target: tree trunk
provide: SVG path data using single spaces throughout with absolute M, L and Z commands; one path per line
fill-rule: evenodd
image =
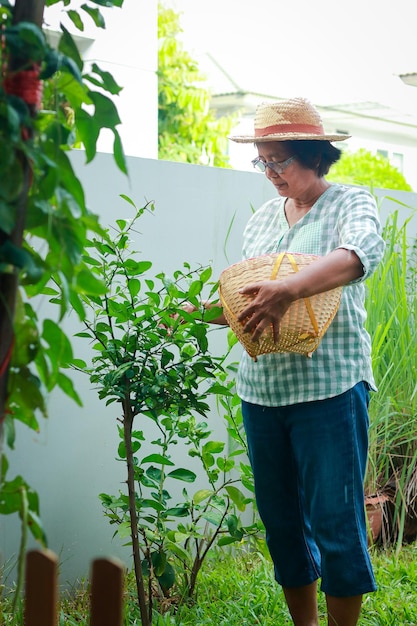
M 135 479 L 134 474 L 134 456 L 131 437 L 134 417 L 131 405 L 130 397 L 127 391 L 123 405 L 123 412 L 124 440 L 126 453 L 128 494 L 130 522 L 133 555 L 135 576 L 138 600 L 140 610 L 142 626 L 152 626 L 152 597 L 150 596 L 147 603 L 140 553 L 140 549 L 138 533 L 138 519 L 136 507 Z
M 45 2 L 45 0 L 15 0 L 15 6 L 13 12 L 13 23 L 16 24 L 23 21 L 28 21 L 34 23 L 41 28 L 42 27 Z

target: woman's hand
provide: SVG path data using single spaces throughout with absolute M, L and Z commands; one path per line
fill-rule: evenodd
M 268 280 L 251 284 L 239 290 L 241 294 L 252 296 L 252 300 L 239 316 L 238 320 L 243 323 L 244 332 L 252 332 L 252 340 L 256 341 L 267 327 L 272 327 L 273 336 L 275 343 L 278 339 L 281 321 L 288 308 L 293 300 L 288 293 L 285 280 L 277 281 Z
M 274 341 L 277 341 L 281 321 L 285 313 L 293 301 L 327 291 L 336 287 L 345 285 L 362 276 L 364 271 L 361 261 L 355 252 L 349 249 L 338 248 L 327 255 L 318 259 L 302 270 L 288 276 L 281 280 L 269 280 L 251 284 L 240 290 L 241 294 L 252 296 L 252 300 L 239 316 L 238 320 L 242 322 L 245 332 L 252 332 L 252 339 L 256 341 L 267 326 L 272 326 Z

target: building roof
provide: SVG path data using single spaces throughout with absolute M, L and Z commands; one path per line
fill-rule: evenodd
M 320 112 L 326 130 L 330 132 L 340 131 L 357 136 L 360 134 L 368 139 L 384 137 L 385 142 L 417 147 L 417 90 L 410 85 L 417 85 L 417 72 L 393 76 L 385 89 L 381 84 L 379 92 L 382 96 L 377 99 L 352 97 L 337 100 L 337 94 L 322 97 L 319 103 L 316 98 L 314 102 Z M 252 117 L 257 104 L 262 101 L 291 97 L 298 94 L 268 93 L 266 87 L 259 83 L 260 90 L 255 91 L 246 84 L 244 78 L 231 75 L 225 67 L 208 52 L 199 57 L 199 66 L 207 81 L 207 85 L 212 95 L 212 107 L 220 114 L 228 114 L 238 111 L 242 117 Z

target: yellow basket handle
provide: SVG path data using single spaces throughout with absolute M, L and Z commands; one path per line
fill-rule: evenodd
M 271 273 L 270 279 L 273 280 L 277 277 L 278 272 L 283 260 L 284 256 L 287 256 L 288 259 L 295 272 L 298 272 L 299 270 L 298 266 L 292 254 L 283 252 L 278 255 Z M 309 298 L 307 296 L 304 300 L 310 319 L 316 335 L 319 335 L 319 330 L 315 315 Z

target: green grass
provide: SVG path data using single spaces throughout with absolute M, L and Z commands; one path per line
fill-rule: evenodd
M 271 626 L 292 625 L 281 590 L 274 580 L 271 561 L 258 554 L 241 553 L 234 557 L 224 552 L 216 551 L 203 567 L 198 584 L 196 601 L 190 606 L 178 606 L 175 597 L 166 600 L 164 612 L 154 613 L 154 626 Z M 403 547 L 397 559 L 395 550 L 372 550 L 371 554 L 378 585 L 378 591 L 365 596 L 360 626 L 417 626 L 417 543 Z M 71 599 L 62 599 L 60 626 L 88 626 L 88 586 L 84 583 L 74 588 Z M 134 598 L 134 585 L 129 585 L 126 595 L 126 615 L 124 626 L 140 626 L 139 611 Z M 3 619 L 0 623 L 12 626 L 22 626 L 22 612 L 13 619 L 7 612 L 7 597 L 3 607 Z M 324 595 L 319 593 L 319 607 L 322 623 L 325 624 L 325 606 Z
M 174 624 L 183 626 L 196 625 L 253 626 L 257 624 L 264 626 L 278 626 L 292 623 L 289 616 L 281 589 L 274 581 L 271 562 L 256 555 L 245 555 L 233 560 L 220 555 L 206 567 L 200 581 L 198 601 L 194 607 L 183 607 L 178 610 L 174 621 L 165 621 L 155 622 L 160 626 Z M 378 592 L 365 596 L 360 624 L 364 626 L 417 626 L 417 544 L 403 548 L 398 559 L 393 551 L 372 551 L 372 557 L 378 584 Z M 324 595 L 319 593 L 319 606 L 321 618 L 325 624 L 325 604 Z

